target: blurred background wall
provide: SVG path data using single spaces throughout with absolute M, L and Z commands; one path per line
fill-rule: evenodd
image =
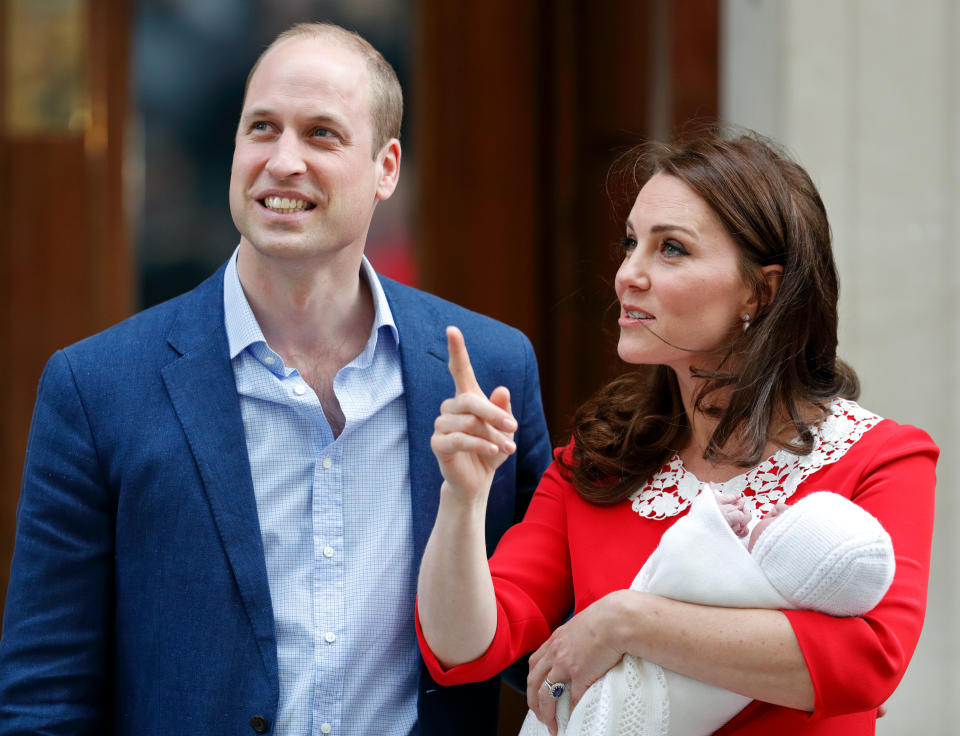
M 941 448 L 935 533 L 927 618 L 918 651 L 877 730 L 881 734 L 955 734 L 958 730 L 952 706 L 960 689 L 960 563 L 957 447 L 960 434 L 960 373 L 958 369 L 960 276 L 960 2 L 953 0 L 726 0 L 722 13 L 721 112 L 726 118 L 758 129 L 785 143 L 808 170 L 821 191 L 830 216 L 841 279 L 841 354 L 858 369 L 863 388 L 861 403 L 881 415 L 926 428 Z M 912 489 L 903 488 L 906 503 Z
M 324 19 L 355 29 L 377 46 L 398 71 L 405 93 L 403 176 L 397 194 L 377 209 L 367 253 L 380 271 L 516 325 L 530 335 L 539 356 L 547 417 L 555 443 L 566 441 L 574 406 L 619 369 L 612 285 L 618 239 L 629 201 L 607 190 L 607 170 L 618 153 L 646 137 L 666 138 L 692 120 L 717 116 L 773 136 L 795 153 L 821 188 L 832 221 L 842 281 L 841 352 L 861 372 L 864 405 L 881 414 L 926 428 L 943 448 L 928 618 L 920 649 L 877 732 L 951 734 L 952 693 L 960 691 L 958 562 L 955 443 L 960 430 L 958 283 L 960 260 L 954 253 L 960 230 L 960 0 L 484 0 L 0 0 L 0 338 L 8 353 L 0 368 L 0 588 L 5 589 L 23 454 L 37 379 L 50 353 L 127 315 L 192 287 L 226 259 L 238 241 L 226 203 L 233 136 L 247 69 L 275 34 L 295 21 Z M 502 733 L 516 734 L 523 698 L 505 694 Z

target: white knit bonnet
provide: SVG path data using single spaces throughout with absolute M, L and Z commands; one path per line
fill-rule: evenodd
M 895 562 L 891 538 L 875 517 L 848 499 L 835 493 L 820 491 L 806 496 L 775 517 L 756 542 L 752 554 L 772 584 L 783 597 L 799 608 L 811 609 L 841 617 L 862 615 L 876 606 L 888 589 L 894 576 Z

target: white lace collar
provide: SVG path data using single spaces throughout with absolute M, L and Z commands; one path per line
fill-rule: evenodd
M 721 492 L 745 495 L 747 509 L 763 515 L 779 501 L 789 498 L 803 480 L 816 471 L 839 460 L 866 432 L 880 422 L 882 418 L 864 409 L 853 401 L 838 399 L 830 406 L 830 414 L 811 428 L 814 443 L 812 451 L 808 455 L 799 456 L 782 449 L 747 472 L 722 483 L 712 484 Z M 633 509 L 641 516 L 658 520 L 674 516 L 686 510 L 705 485 L 683 466 L 679 456 L 675 456 L 643 486 L 629 497 Z

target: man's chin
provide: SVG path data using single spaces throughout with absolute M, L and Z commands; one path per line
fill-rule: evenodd
M 262 259 L 274 259 L 286 261 L 307 260 L 318 262 L 350 250 L 351 246 L 338 243 L 325 242 L 317 236 L 307 237 L 302 234 L 268 232 L 270 233 L 258 233 L 256 238 L 243 238 L 241 246 L 245 245 Z M 357 250 L 362 254 L 362 244 L 357 246 Z

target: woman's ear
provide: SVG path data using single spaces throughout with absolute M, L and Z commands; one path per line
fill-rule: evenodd
M 773 301 L 775 297 L 782 279 L 783 271 L 783 266 L 778 264 L 771 264 L 760 268 L 758 274 L 759 294 L 751 297 L 749 305 L 760 309 L 764 309 Z
M 774 300 L 783 276 L 783 266 L 778 264 L 772 264 L 761 268 L 761 279 L 765 284 L 766 298 L 764 302 L 761 306 L 765 308 Z

